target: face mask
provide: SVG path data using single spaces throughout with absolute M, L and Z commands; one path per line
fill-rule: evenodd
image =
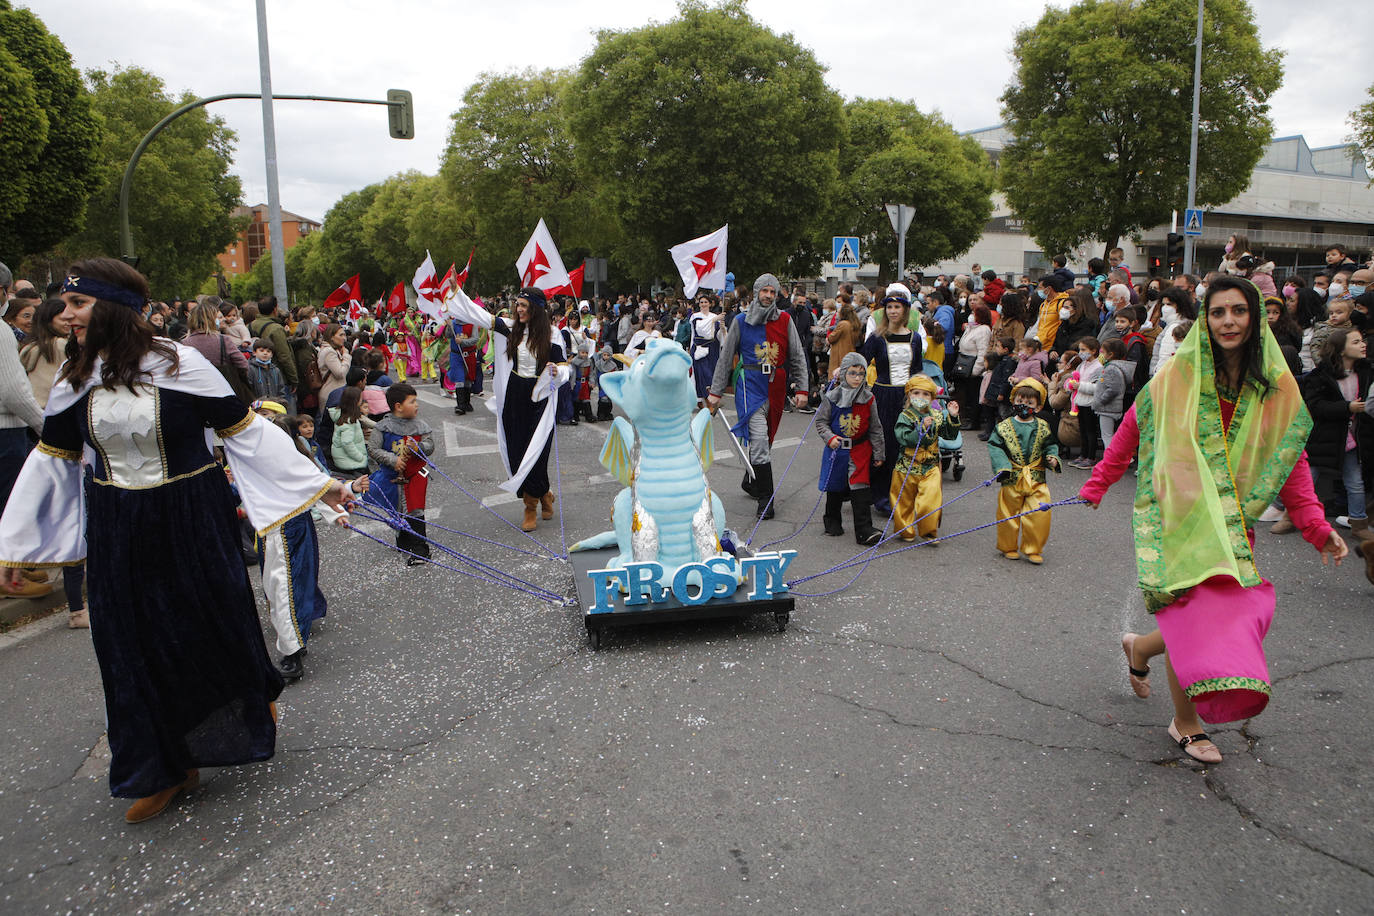
M 967 302 L 967 298 L 968 297 L 964 296 L 959 298 L 959 305 L 962 307 L 966 306 Z
M 1224 247 L 1225 253 L 1230 254 L 1233 250 L 1234 246 L 1232 242 L 1228 242 Z
M 1338 298 L 1346 292 L 1344 285 L 1338 282 L 1332 282 L 1328 288 L 1328 297 L 1333 299 Z
M 944 285 L 944 281 L 936 280 L 934 284 L 935 287 L 938 288 L 942 287 Z
M 1015 408 L 1016 417 L 1022 420 L 1029 420 L 1034 416 L 1035 410 L 1032 406 L 1024 404 L 1018 404 Z
M 1206 296 L 1208 288 L 1207 284 L 1199 284 L 1196 288 L 1196 297 L 1198 301 L 1202 301 Z
M 1069 320 L 1071 316 L 1071 309 L 1066 307 L 1060 309 L 1058 313 L 1061 320 Z
M 1177 309 L 1172 305 L 1166 304 L 1161 307 L 1161 319 L 1166 324 L 1173 323 L 1177 317 Z
M 1366 285 L 1360 284 L 1351 284 L 1348 291 L 1352 297 L 1358 297 L 1364 294 L 1366 290 Z
M 1147 300 L 1152 302 L 1159 299 L 1161 294 L 1159 289 L 1150 288 L 1152 289 L 1147 290 L 1146 296 Z
M 1282 289 L 1282 293 L 1285 298 L 1288 298 L 1294 295 L 1296 291 L 1295 287 L 1291 285 L 1285 285 Z
M 910 400 L 912 407 L 919 412 L 923 412 L 929 409 L 931 405 L 931 401 L 928 397 L 920 396 L 913 396 Z

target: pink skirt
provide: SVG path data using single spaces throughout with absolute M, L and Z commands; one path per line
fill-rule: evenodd
M 1258 715 L 1267 705 L 1271 692 L 1263 642 L 1273 618 L 1277 599 L 1272 584 L 1264 579 L 1258 586 L 1246 587 L 1226 575 L 1209 578 L 1155 615 L 1172 665 L 1182 688 L 1194 703 L 1201 718 L 1210 723 L 1225 723 Z

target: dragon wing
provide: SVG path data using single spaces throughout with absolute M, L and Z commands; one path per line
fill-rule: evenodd
M 714 441 L 713 427 L 709 410 L 703 409 L 698 411 L 692 420 L 692 438 L 698 450 L 703 473 L 707 471 L 713 463 Z
M 633 464 L 632 451 L 635 435 L 634 426 L 623 417 L 615 417 L 599 458 L 600 463 L 608 470 L 612 472 L 622 485 L 629 486 L 633 478 Z

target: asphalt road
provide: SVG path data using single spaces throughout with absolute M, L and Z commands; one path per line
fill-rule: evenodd
M 1096 513 L 1077 506 L 1057 510 L 1044 567 L 1001 559 L 988 530 L 874 562 L 836 596 L 798 599 L 789 630 L 779 635 L 770 618 L 620 629 L 599 652 L 590 651 L 579 612 L 439 568 L 407 569 L 398 556 L 356 532 L 320 530 L 329 615 L 311 639 L 306 676 L 283 694 L 277 756 L 269 764 L 202 772 L 203 786 L 150 823 L 128 827 L 106 781 L 102 692 L 87 633 L 63 629 L 61 615 L 0 639 L 0 908 L 6 913 L 179 911 L 405 913 L 865 912 L 1369 913 L 1374 895 L 1374 740 L 1368 727 L 1374 658 L 1373 591 L 1356 564 L 1326 570 L 1298 536 L 1258 535 L 1261 570 L 1277 584 L 1281 604 L 1267 643 L 1275 697 L 1262 717 L 1211 730 L 1227 759 L 1205 770 L 1183 755 L 1164 733 L 1171 715 L 1162 676 L 1148 701 L 1130 694 L 1118 641 L 1122 631 L 1150 627 L 1134 582 L 1127 480 Z M 569 542 L 606 527 L 614 485 L 596 461 L 606 425 L 558 428 L 564 534 Z M 458 419 L 428 386 L 421 414 L 442 429 L 438 463 L 479 499 L 499 493 L 494 418 L 484 409 Z M 782 486 L 778 520 L 760 526 L 754 546 L 795 534 L 815 502 L 819 446 L 808 436 Z M 430 521 L 534 552 L 533 544 L 441 479 L 432 482 Z M 436 530 L 441 541 L 543 587 L 571 595 L 568 566 Z M 801 551 L 790 577 L 818 572 L 858 552 L 851 539 L 823 538 L 818 516 L 785 546 Z M 749 529 L 737 464 L 721 461 L 709 473 L 736 528 Z M 983 489 L 946 510 L 944 533 L 992 521 L 996 495 Z M 964 484 L 944 483 L 947 500 L 988 477 L 987 451 L 971 438 Z M 779 476 L 812 418 L 787 414 L 775 460 Z M 1050 481 L 1055 499 L 1072 495 L 1086 475 L 1072 469 Z M 804 592 L 841 588 L 854 571 L 807 582 Z M 558 520 L 542 523 L 536 537 L 561 553 Z M 518 502 L 492 500 L 491 510 L 518 522 Z

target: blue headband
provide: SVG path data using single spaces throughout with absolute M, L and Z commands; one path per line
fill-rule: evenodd
M 130 307 L 141 311 L 146 304 L 146 299 L 134 291 L 95 279 L 86 277 L 68 276 L 62 288 L 63 293 L 72 292 Z

